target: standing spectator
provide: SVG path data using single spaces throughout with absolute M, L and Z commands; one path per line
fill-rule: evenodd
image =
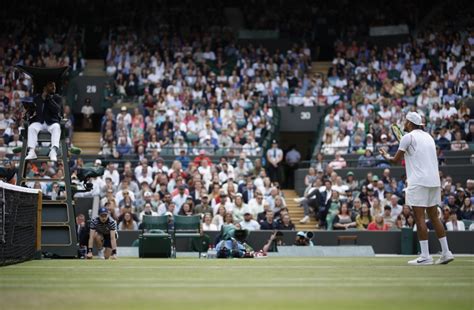
M 91 104 L 91 100 L 90 98 L 86 98 L 85 100 L 85 104 L 82 106 L 81 111 L 83 117 L 82 124 L 83 129 L 89 130 L 93 128 L 93 124 L 91 116 L 95 113 L 94 110 L 93 106 Z
M 294 180 L 295 182 L 294 175 L 295 171 L 298 169 L 298 165 L 301 159 L 301 155 L 299 151 L 296 149 L 296 145 L 292 145 L 287 153 L 285 157 L 286 168 L 286 180 L 285 184 L 286 188 L 294 188 Z
M 272 182 L 277 182 L 281 184 L 280 175 L 280 171 L 281 163 L 283 159 L 283 152 L 279 147 L 278 149 L 278 144 L 276 140 L 272 140 L 272 147 L 268 150 L 266 155 L 267 163 L 267 173 L 270 178 Z

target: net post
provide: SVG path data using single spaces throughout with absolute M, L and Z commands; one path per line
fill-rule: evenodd
M 42 225 L 42 190 L 38 191 L 37 206 L 37 211 L 36 232 L 36 239 L 35 244 L 36 248 L 35 255 L 35 259 L 41 259 L 41 253 L 42 233 L 41 235 L 42 229 L 41 230 Z

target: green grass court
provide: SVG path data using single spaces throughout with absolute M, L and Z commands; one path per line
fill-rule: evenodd
M 200 309 L 384 309 L 436 309 L 451 310 L 474 309 L 474 257 L 459 257 L 449 265 L 416 267 L 406 265 L 407 257 L 379 258 L 282 258 L 211 260 L 190 258 L 166 259 L 132 259 L 122 258 L 116 261 L 52 260 L 33 261 L 0 268 L 0 309 Z

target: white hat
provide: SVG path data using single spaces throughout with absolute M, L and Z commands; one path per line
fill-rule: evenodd
M 95 164 L 100 165 L 102 165 L 102 161 L 100 159 L 96 159 L 95 162 Z
M 297 236 L 306 238 L 306 236 L 305 232 L 301 231 L 300 230 L 297 234 Z
M 412 123 L 416 125 L 421 126 L 422 124 L 422 117 L 416 112 L 410 112 L 406 115 L 406 119 Z

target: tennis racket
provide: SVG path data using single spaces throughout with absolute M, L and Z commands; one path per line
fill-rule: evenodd
M 403 132 L 397 124 L 392 124 L 390 127 L 393 134 L 399 143 L 403 136 Z

